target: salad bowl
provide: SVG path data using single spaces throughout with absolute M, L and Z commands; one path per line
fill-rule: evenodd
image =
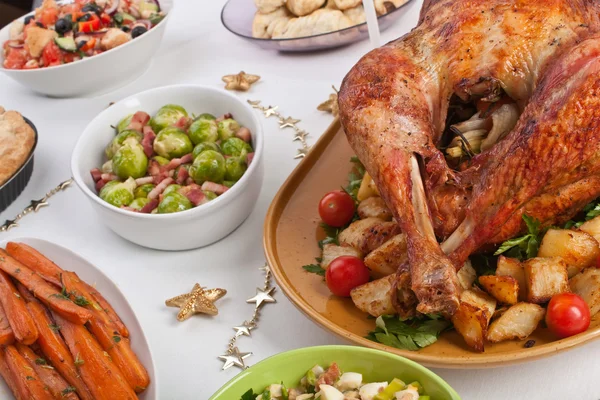
M 52 97 L 77 97 L 109 92 L 127 84 L 143 74 L 149 68 L 153 56 L 159 48 L 168 21 L 173 8 L 173 0 L 163 0 L 160 4 L 166 15 L 161 22 L 144 34 L 122 45 L 97 55 L 66 64 L 38 69 L 9 69 L 3 67 L 4 56 L 0 51 L 0 71 L 19 83 L 38 93 Z M 0 43 L 4 44 L 9 38 L 11 23 L 0 30 Z M 35 13 L 33 12 L 21 17 L 21 21 Z

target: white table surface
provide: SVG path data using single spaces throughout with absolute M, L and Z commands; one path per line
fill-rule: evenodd
M 223 372 L 217 356 L 223 354 L 234 327 L 250 317 L 253 306 L 244 302 L 264 280 L 258 268 L 263 262 L 262 237 L 263 220 L 272 198 L 298 161 L 293 159 L 297 148 L 289 130 L 280 130 L 275 119 L 264 120 L 266 174 L 260 198 L 248 220 L 232 234 L 217 244 L 198 250 L 181 252 L 161 252 L 141 248 L 118 237 L 102 224 L 78 188 L 73 187 L 51 199 L 51 206 L 25 218 L 19 227 L 0 235 L 1 240 L 29 235 L 50 240 L 76 251 L 104 270 L 125 293 L 145 330 L 158 370 L 160 399 L 206 399 L 239 371 L 235 367 Z M 346 72 L 371 47 L 367 41 L 332 51 L 308 54 L 283 54 L 263 50 L 231 34 L 220 23 L 220 12 L 225 0 L 178 0 L 162 44 L 149 70 L 136 81 L 112 93 L 96 97 L 72 99 L 52 99 L 39 96 L 0 74 L 0 105 L 20 111 L 37 125 L 40 134 L 33 176 L 25 191 L 0 217 L 1 222 L 14 216 L 32 200 L 42 197 L 45 192 L 70 176 L 70 154 L 79 134 L 90 120 L 111 102 L 152 87 L 178 83 L 193 83 L 222 87 L 221 76 L 242 70 L 261 75 L 263 79 L 247 93 L 239 94 L 241 98 L 260 99 L 264 104 L 278 105 L 282 114 L 301 119 L 300 126 L 310 132 L 312 143 L 326 128 L 333 118 L 315 107 L 329 96 L 332 84 L 338 86 Z M 500 399 L 599 399 L 600 341 L 549 358 L 512 367 L 476 370 L 435 370 L 467 400 Z M 295 348 L 344 342 L 308 320 L 278 291 L 277 303 L 263 308 L 259 329 L 252 332 L 252 339 L 244 337 L 239 340 L 239 350 L 255 353 L 245 361 L 252 364 L 274 354 Z M 228 295 L 217 303 L 220 313 L 215 317 L 196 316 L 182 324 L 176 321 L 176 309 L 164 307 L 164 299 L 190 290 L 194 283 L 228 289 Z M 384 42 L 402 35 L 415 25 L 421 1 L 415 0 L 403 10 L 401 19 L 381 36 Z

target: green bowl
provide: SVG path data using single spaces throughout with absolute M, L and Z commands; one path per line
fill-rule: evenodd
M 403 357 L 377 350 L 360 347 L 331 345 L 296 349 L 273 356 L 264 360 L 240 373 L 214 394 L 209 400 L 239 400 L 244 393 L 251 388 L 256 392 L 260 393 L 270 384 L 283 382 L 287 387 L 297 387 L 305 372 L 317 364 L 327 366 L 334 362 L 338 363 L 342 371 L 349 371 L 362 373 L 364 382 L 389 381 L 395 377 L 399 378 L 406 382 L 419 381 L 432 400 L 460 400 L 460 396 L 443 380 L 431 371 L 420 365 Z

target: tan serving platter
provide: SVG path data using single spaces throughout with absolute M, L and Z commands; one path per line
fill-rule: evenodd
M 418 351 L 411 351 L 392 348 L 364 338 L 375 326 L 374 320 L 356 308 L 350 299 L 332 296 L 321 277 L 302 269 L 303 265 L 314 263 L 320 252 L 317 241 L 325 237 L 319 225 L 318 202 L 325 193 L 339 188 L 347 183 L 347 176 L 351 166 L 349 159 L 353 154 L 338 119 L 336 119 L 280 189 L 269 208 L 264 227 L 264 246 L 267 260 L 279 285 L 288 298 L 306 315 L 326 329 L 356 344 L 395 353 L 431 367 L 460 368 L 478 368 L 504 366 L 548 356 L 587 342 L 600 336 L 600 318 L 593 318 L 590 329 L 583 333 L 563 340 L 555 340 L 547 330 L 541 328 L 528 338 L 536 341 L 532 348 L 524 348 L 525 341 L 509 341 L 496 344 L 486 343 L 485 352 L 477 353 L 467 347 L 461 337 L 454 331 L 443 333 L 435 344 Z

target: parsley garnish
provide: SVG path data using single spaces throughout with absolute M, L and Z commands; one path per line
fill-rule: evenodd
M 37 358 L 35 361 L 36 364 L 39 365 L 46 365 L 47 363 L 47 361 L 43 358 Z
M 83 307 L 92 304 L 83 296 L 76 296 L 74 301 L 75 303 L 76 304 Z
M 376 319 L 376 326 L 375 330 L 369 333 L 367 338 L 391 347 L 415 351 L 428 346 L 436 342 L 441 332 L 445 330 L 450 326 L 450 322 L 443 319 L 436 315 L 430 315 L 419 318 L 415 318 L 411 320 L 403 320 L 395 316 L 381 316 Z
M 318 242 L 319 246 L 322 250 L 324 245 L 332 243 L 339 246 L 338 235 L 344 229 L 332 227 L 322 222 L 321 221 L 320 225 L 326 235 L 326 238 Z
M 250 389 L 242 395 L 240 399 L 241 400 L 255 400 L 255 396 L 256 396 L 253 391 L 253 389 Z
M 33 380 L 37 380 L 32 376 L 26 376 L 26 378 L 28 381 Z
M 121 341 L 121 337 L 116 335 L 114 337 L 113 335 L 113 340 L 115 343 L 119 343 Z
M 79 358 L 79 354 L 77 354 L 75 360 L 74 359 L 74 364 L 77 366 L 79 366 L 84 364 L 84 361 L 83 360 Z
M 68 386 L 68 387 L 61 391 L 62 396 L 65 396 L 70 393 L 74 393 L 76 392 L 76 388 L 72 386 Z
M 322 269 L 320 265 L 314 264 L 310 264 L 308 265 L 304 265 L 302 268 L 308 272 L 314 273 L 321 276 L 325 276 L 326 270 Z
M 345 191 L 356 201 L 357 199 L 357 195 L 365 173 L 365 168 L 355 155 L 350 160 L 354 165 L 354 166 L 348 176 L 348 184 L 342 189 Z
M 60 327 L 56 324 L 50 324 L 47 326 L 55 332 L 58 332 L 60 329 Z
M 56 293 L 51 295 L 48 297 L 53 297 L 65 300 L 69 300 L 69 298 L 62 293 Z
M 522 217 L 526 224 L 528 232 L 526 235 L 510 239 L 502 243 L 494 255 L 499 255 L 505 253 L 505 255 L 522 260 L 536 257 L 538 252 L 541 237 L 545 232 L 540 231 L 540 222 L 530 216 L 523 214 Z
M 21 271 L 20 267 L 19 269 L 18 267 L 15 271 L 16 274 L 20 273 Z

